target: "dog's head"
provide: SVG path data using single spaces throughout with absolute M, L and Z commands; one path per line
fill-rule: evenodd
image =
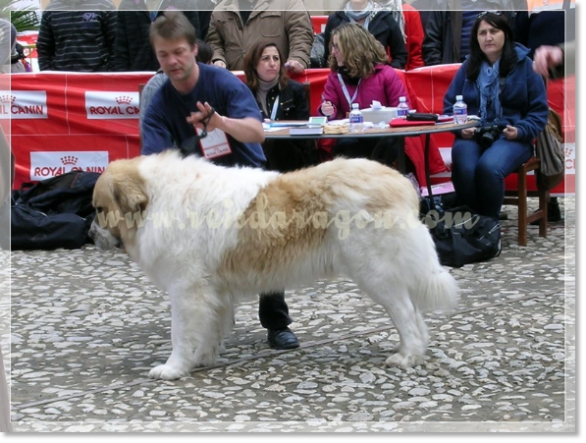
M 97 181 L 94 188 L 92 204 L 96 210 L 96 216 L 89 231 L 90 236 L 99 249 L 108 250 L 123 246 L 127 249 L 134 244 L 136 231 L 144 221 L 145 213 L 149 200 L 146 190 L 146 184 L 144 178 L 140 175 L 139 168 L 141 157 L 129 160 L 120 160 L 110 163 Z

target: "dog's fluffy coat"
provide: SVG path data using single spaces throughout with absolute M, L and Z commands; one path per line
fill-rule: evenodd
M 168 151 L 162 154 L 112 162 L 96 183 L 93 200 L 98 214 L 90 232 L 99 248 L 106 249 L 122 245 L 153 282 L 170 295 L 172 316 L 172 352 L 166 364 L 152 368 L 150 377 L 173 380 L 186 374 L 195 366 L 214 364 L 223 337 L 232 327 L 234 305 L 240 300 L 259 294 L 311 284 L 315 279 L 340 274 L 348 276 L 367 294 L 386 309 L 402 338 L 396 352 L 387 359 L 386 364 L 404 367 L 416 365 L 422 360 L 429 342 L 422 311 L 452 308 L 459 300 L 456 280 L 440 265 L 429 230 L 418 220 L 418 199 L 411 183 L 399 173 L 378 163 L 364 159 L 337 159 L 311 168 L 284 174 L 249 168 L 225 168 L 193 156 L 183 159 L 176 152 Z

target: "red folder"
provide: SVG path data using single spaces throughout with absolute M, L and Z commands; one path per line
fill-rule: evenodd
M 413 126 L 435 125 L 435 121 L 408 121 L 403 118 L 399 117 L 390 121 L 389 124 L 392 127 Z

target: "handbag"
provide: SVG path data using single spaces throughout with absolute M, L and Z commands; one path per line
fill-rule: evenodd
M 548 116 L 548 120 L 544 130 L 538 136 L 536 140 L 536 154 L 541 160 L 541 165 L 536 175 L 536 181 L 537 185 L 540 190 L 551 190 L 563 181 L 565 173 L 565 157 L 562 146 L 562 132 L 561 117 L 557 112 L 550 108 Z
M 465 205 L 453 208 L 446 208 L 436 203 L 437 201 L 432 192 L 428 157 L 429 153 L 429 141 L 426 141 L 425 150 L 425 170 L 428 194 L 426 200 L 429 210 L 422 215 L 422 219 L 428 228 L 435 244 L 439 260 L 442 265 L 454 267 L 460 267 L 467 264 L 483 261 L 500 255 L 501 249 L 501 234 L 499 220 L 478 214 Z
M 429 229 L 435 244 L 439 259 L 442 265 L 454 267 L 460 267 L 466 264 L 484 261 L 499 255 L 501 251 L 501 237 L 499 221 L 492 218 L 474 213 L 467 205 L 441 211 L 433 209 L 425 215 L 424 220 Z M 433 198 L 430 205 L 434 205 Z

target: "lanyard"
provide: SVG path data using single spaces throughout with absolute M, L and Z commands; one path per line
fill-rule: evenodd
M 352 104 L 356 98 L 358 93 L 360 83 L 362 79 L 362 77 L 359 81 L 352 97 L 350 97 L 349 92 L 343 79 L 342 75 L 338 72 L 338 78 L 341 84 L 342 89 L 345 96 L 348 102 L 350 109 L 351 109 Z
M 270 117 L 271 121 L 275 121 L 278 107 L 279 105 L 279 95 L 277 95 L 273 105 L 271 115 Z

